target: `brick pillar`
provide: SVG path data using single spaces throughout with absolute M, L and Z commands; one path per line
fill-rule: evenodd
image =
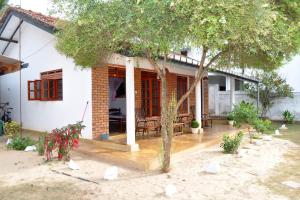
M 141 70 L 136 68 L 135 69 L 134 73 L 135 89 L 135 105 L 136 109 L 141 109 L 142 102 L 141 97 Z
M 209 114 L 209 92 L 208 77 L 204 77 L 202 81 L 203 97 L 203 114 Z
M 108 71 L 108 67 L 106 66 L 103 66 L 99 67 L 94 67 L 92 70 L 92 123 L 93 139 L 98 138 L 101 133 L 109 133 L 109 86 Z
M 189 97 L 190 113 L 194 115 L 195 115 L 195 88 L 191 93 Z M 189 84 L 191 85 L 193 84 L 195 79 L 193 77 L 189 77 Z
M 167 88 L 167 96 L 168 102 L 171 98 L 173 93 L 174 94 L 176 99 L 177 97 L 177 75 L 172 73 L 168 73 L 166 74 Z

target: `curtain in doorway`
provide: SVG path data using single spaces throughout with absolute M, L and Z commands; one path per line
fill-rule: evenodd
M 123 78 L 109 78 L 109 84 L 111 95 L 110 93 L 111 97 L 111 100 L 114 101 L 116 100 L 117 89 L 118 89 L 124 80 Z

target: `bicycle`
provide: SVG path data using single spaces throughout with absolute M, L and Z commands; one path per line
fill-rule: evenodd
M 10 122 L 12 121 L 11 116 L 11 111 L 14 109 L 10 107 L 7 106 L 9 106 L 9 102 L 5 102 L 7 103 L 0 103 L 0 113 L 1 119 L 4 123 L 6 122 Z

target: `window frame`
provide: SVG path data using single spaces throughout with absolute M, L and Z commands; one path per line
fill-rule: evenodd
M 28 86 L 27 84 L 28 90 L 28 100 L 31 101 L 35 100 L 44 101 L 62 101 L 63 99 L 63 84 L 62 69 L 57 69 L 59 70 L 54 70 L 41 73 L 41 78 L 40 80 L 28 81 Z M 59 82 L 61 82 L 61 96 L 60 98 L 59 91 Z M 34 89 L 32 90 L 31 85 L 32 87 L 32 82 L 34 85 Z M 45 88 L 45 82 L 47 82 L 47 86 Z M 47 95 L 45 95 L 45 90 L 47 91 Z M 33 96 L 32 98 L 32 93 L 33 91 Z M 51 94 L 52 91 L 52 96 Z

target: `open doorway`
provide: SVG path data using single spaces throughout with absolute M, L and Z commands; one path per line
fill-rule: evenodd
M 125 68 L 113 67 L 109 67 L 109 133 L 110 135 L 114 135 L 124 133 L 126 132 L 126 89 L 125 72 Z

